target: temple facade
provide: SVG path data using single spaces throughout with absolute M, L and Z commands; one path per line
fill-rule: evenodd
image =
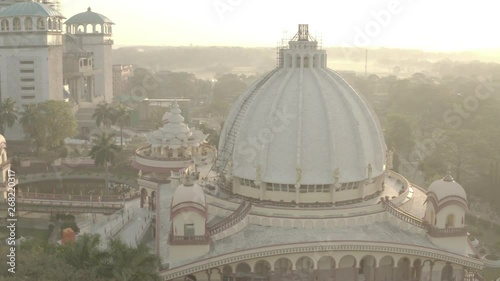
M 419 187 L 392 170 L 392 152 L 387 150 L 379 121 L 364 99 L 337 73 L 327 67 L 327 54 L 310 35 L 307 25 L 299 25 L 299 31 L 279 53 L 278 67 L 256 81 L 234 104 L 224 124 L 217 154 L 203 143 L 207 136 L 186 126 L 175 103 L 165 117 L 163 127 L 147 135 L 151 145 L 137 150 L 133 164 L 140 172 L 139 182 L 147 199 L 140 204 L 151 204 L 155 210 L 155 248 L 163 263 L 160 273 L 164 280 L 239 280 L 402 281 L 462 281 L 477 280 L 474 272 L 484 266 L 476 250 L 470 243 L 464 221 L 468 198 L 463 188 L 449 174 L 427 187 Z

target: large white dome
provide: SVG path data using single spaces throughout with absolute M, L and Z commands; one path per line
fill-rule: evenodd
M 299 40 L 290 42 L 290 48 L 283 51 L 282 55 L 283 59 L 282 65 L 257 81 L 243 94 L 233 106 L 223 128 L 219 145 L 219 158 L 216 167 L 221 170 L 232 166 L 232 172 L 234 176 L 246 179 L 272 183 L 293 184 L 331 184 L 335 182 L 335 169 L 339 170 L 339 179 L 341 183 L 359 181 L 378 176 L 384 172 L 386 147 L 378 120 L 361 96 L 338 74 L 326 67 L 326 51 L 315 48 L 316 41 Z

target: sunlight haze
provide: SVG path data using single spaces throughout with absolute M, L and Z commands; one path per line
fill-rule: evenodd
M 309 23 L 311 33 L 322 39 L 323 46 L 340 46 L 405 48 L 446 51 L 497 48 L 500 44 L 500 37 L 496 35 L 495 27 L 500 25 L 500 19 L 496 15 L 499 6 L 498 2 L 481 0 L 472 2 L 446 1 L 412 0 L 338 1 L 288 1 L 236 0 L 170 1 L 144 0 L 139 2 L 127 0 L 89 0 L 77 1 L 63 0 L 63 13 L 68 18 L 91 7 L 93 11 L 103 14 L 115 22 L 114 37 L 116 46 L 135 45 L 198 46 L 274 46 L 283 35 L 283 31 L 288 31 L 288 37 L 294 36 L 298 23 Z

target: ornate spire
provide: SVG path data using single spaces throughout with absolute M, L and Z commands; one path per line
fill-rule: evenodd
M 453 182 L 454 180 L 451 174 L 451 165 L 448 165 L 447 175 L 443 178 L 443 181 L 449 182 Z

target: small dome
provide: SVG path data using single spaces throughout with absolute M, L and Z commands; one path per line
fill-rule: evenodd
M 65 18 L 61 13 L 47 5 L 36 2 L 28 2 L 16 3 L 0 11 L 0 18 L 8 17 L 23 16 L 33 16 L 50 17 L 54 17 Z
M 461 185 L 454 181 L 454 179 L 448 174 L 447 176 L 440 180 L 435 181 L 429 186 L 427 194 L 433 193 L 436 197 L 438 201 L 439 201 L 447 197 L 454 196 L 459 197 L 467 201 L 466 193 L 464 189 Z
M 177 187 L 174 193 L 172 201 L 172 208 L 178 205 L 186 203 L 193 203 L 197 204 L 206 209 L 205 195 L 202 187 L 195 183 L 187 183 Z
M 110 19 L 103 15 L 98 13 L 92 12 L 90 6 L 87 11 L 82 13 L 77 14 L 68 19 L 65 23 L 66 24 L 114 24 Z

